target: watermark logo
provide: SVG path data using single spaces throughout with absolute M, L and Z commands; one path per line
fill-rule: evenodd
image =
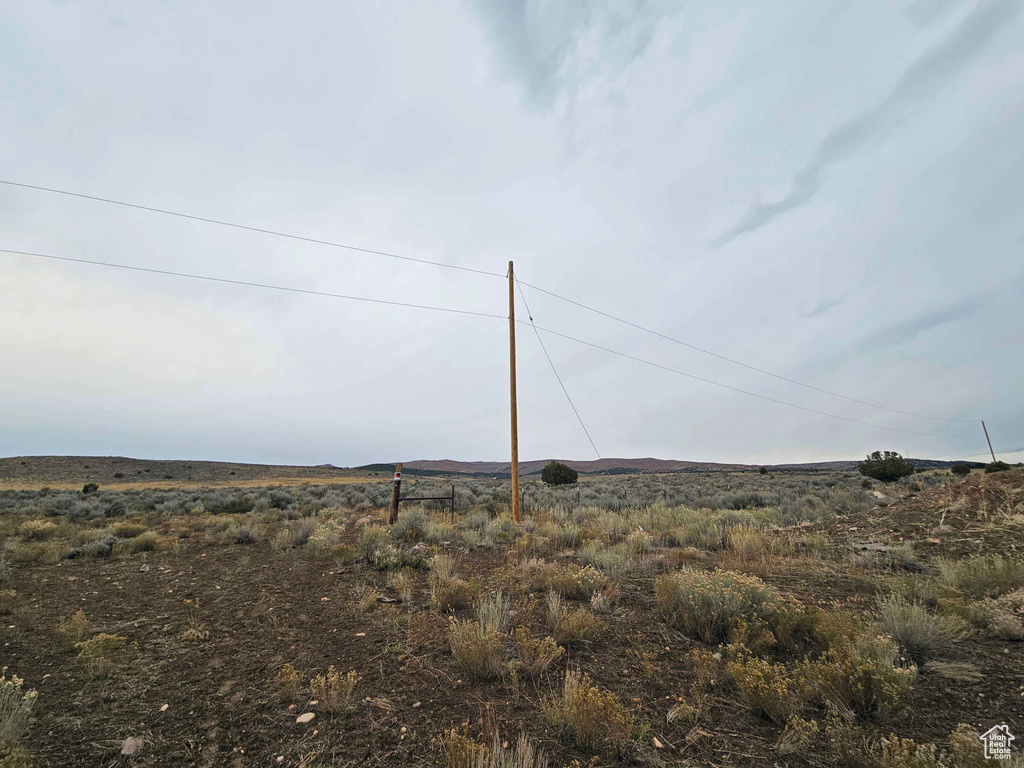
M 1010 758 L 1010 744 L 1015 738 L 1011 733 L 1006 724 L 1001 724 L 991 728 L 979 737 L 984 745 L 984 755 L 986 759 L 1002 760 Z

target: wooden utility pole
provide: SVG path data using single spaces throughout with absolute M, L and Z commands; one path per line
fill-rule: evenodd
M 508 268 L 509 290 L 509 321 L 510 343 L 510 391 L 511 413 L 511 466 L 513 522 L 521 523 L 520 493 L 518 456 L 517 411 L 516 364 L 515 333 L 514 282 L 513 263 L 510 259 Z
M 990 451 L 992 458 L 993 463 L 997 462 L 987 430 L 984 420 L 981 421 L 983 428 Z
M 398 518 L 401 480 L 401 475 L 403 467 L 403 463 L 396 463 L 395 468 L 391 507 L 389 522 L 392 525 L 396 523 Z

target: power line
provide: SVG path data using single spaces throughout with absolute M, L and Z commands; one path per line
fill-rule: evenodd
M 405 256 L 392 253 L 251 226 L 118 200 L 53 188 L 0 179 L 0 184 L 101 202 L 264 234 L 412 262 L 497 277 L 504 277 L 500 273 Z M 897 409 L 851 397 L 787 377 L 697 346 L 595 308 L 524 281 L 521 284 L 552 297 L 634 328 L 699 352 L 795 385 L 862 405 L 907 416 L 951 423 L 973 423 L 974 420 L 937 417 Z M 520 296 L 524 294 L 520 285 Z
M 538 330 L 581 344 L 676 374 L 736 392 L 779 404 L 832 418 L 885 430 L 935 438 L 952 439 L 969 439 L 960 436 L 925 433 L 880 425 L 810 408 L 756 393 L 692 374 L 619 351 L 546 328 L 535 326 Z M 516 321 L 524 324 L 524 321 Z
M 601 455 L 570 396 L 556 369 L 539 333 L 533 319 L 530 309 L 518 280 L 513 273 L 513 277 L 519 289 L 520 295 L 527 310 L 529 321 L 534 330 L 538 341 L 559 384 L 591 445 L 599 459 L 601 459 Z
M 938 421 L 961 423 L 973 423 L 975 420 L 963 419 L 952 419 L 930 416 L 888 407 L 848 396 L 796 380 L 743 362 L 697 346 L 605 312 L 523 281 L 523 285 L 550 296 L 607 318 L 699 352 L 743 367 L 802 387 L 866 406 L 914 417 Z
M 395 254 L 378 250 L 366 248 L 246 225 L 159 208 L 59 189 L 22 183 L 0 179 L 0 184 L 46 192 L 95 201 L 182 218 L 295 240 L 397 259 L 405 261 L 498 277 L 502 277 L 501 273 Z
M 100 261 L 7 249 L 0 249 L 0 253 L 14 254 L 51 260 L 108 267 L 140 272 L 172 276 L 212 282 L 252 287 L 364 302 L 458 314 L 494 318 L 505 320 L 505 316 L 497 314 L 378 299 L 263 283 L 202 275 Z
M 507 320 L 504 315 L 378 299 L 248 281 L 121 264 L 103 261 L 83 259 L 9 249 L 0 249 L 0 253 L 6 253 L 50 260 L 99 266 L 227 284 L 237 285 L 386 305 Z M 525 325 L 529 324 L 537 331 L 542 331 L 587 346 L 689 378 L 761 399 L 805 411 L 849 422 L 891 431 L 943 439 L 968 439 L 960 436 L 926 433 L 875 424 L 799 405 L 746 390 L 692 374 L 546 328 L 534 325 L 531 318 L 529 323 L 519 320 L 515 322 Z M 570 403 L 579 420 L 579 415 L 570 398 Z M 569 399 L 568 393 L 562 384 L 563 391 Z M 580 418 L 581 426 L 587 431 Z

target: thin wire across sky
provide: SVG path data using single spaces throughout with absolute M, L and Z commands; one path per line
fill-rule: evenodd
M 471 267 L 400 255 L 394 253 L 253 226 L 105 197 L 97 196 L 50 187 L 0 179 L 0 184 L 124 207 L 267 235 L 431 266 L 494 277 L 504 278 L 503 274 Z M 709 350 L 598 309 L 524 281 L 522 285 L 562 301 L 596 314 L 695 351 L 801 387 L 868 407 L 917 418 L 954 423 L 976 423 L 974 419 L 955 419 L 933 416 L 894 408 L 856 398 L 800 381 Z
M 127 270 L 195 280 L 320 296 L 331 298 L 388 305 L 504 320 L 508 320 L 504 315 L 468 310 L 385 300 L 235 279 L 135 266 L 105 261 L 84 259 L 10 249 L 0 249 L 0 253 L 5 253 L 53 261 L 59 261 Z M 735 392 L 796 409 L 843 421 L 895 432 L 944 439 L 973 439 L 962 436 L 921 432 L 876 424 L 810 408 L 739 388 L 638 357 L 550 329 L 536 326 L 531 322 L 516 320 L 518 324 L 529 325 L 540 331 L 583 345 L 675 374 Z

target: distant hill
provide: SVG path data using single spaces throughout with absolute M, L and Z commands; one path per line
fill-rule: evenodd
M 78 487 L 90 481 L 109 488 L 116 487 L 229 485 L 248 486 L 275 484 L 358 482 L 390 475 L 394 463 L 375 463 L 353 468 L 337 467 L 327 463 L 314 466 L 273 465 L 183 460 L 152 460 L 121 457 L 53 456 L 0 457 L 0 488 Z M 583 475 L 596 475 L 757 471 L 761 465 L 639 458 L 613 459 L 588 461 L 563 460 Z M 409 476 L 510 477 L 510 462 L 435 460 L 418 460 L 404 463 L 404 472 Z M 856 471 L 857 461 L 832 461 L 773 465 L 765 465 L 773 472 Z M 521 462 L 520 471 L 525 476 L 538 475 L 549 459 Z M 911 459 L 920 468 L 947 468 L 956 462 L 924 459 Z

